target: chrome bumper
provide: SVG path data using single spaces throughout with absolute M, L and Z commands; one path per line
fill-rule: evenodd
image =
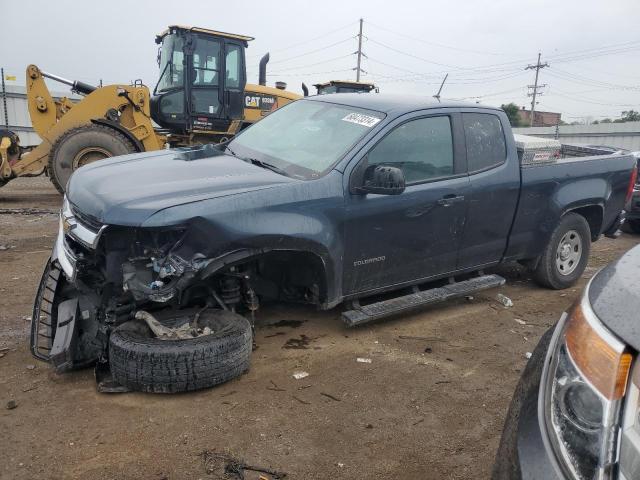
M 77 258 L 65 240 L 65 236 L 62 217 L 62 215 L 59 222 L 59 231 L 53 250 L 51 258 L 52 261 L 57 261 L 63 271 L 69 282 L 74 282 L 77 274 Z

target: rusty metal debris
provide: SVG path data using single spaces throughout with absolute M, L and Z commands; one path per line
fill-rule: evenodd
M 262 467 L 249 465 L 242 460 L 235 458 L 229 454 L 210 451 L 206 450 L 201 453 L 203 457 L 205 470 L 208 475 L 212 475 L 217 479 L 230 479 L 245 480 L 245 472 L 248 471 L 266 475 L 261 477 L 270 480 L 277 480 L 284 479 L 288 474 Z
M 136 312 L 135 317 L 136 319 L 145 321 L 156 337 L 162 340 L 190 339 L 206 335 L 213 333 L 209 327 L 205 327 L 201 329 L 197 327 L 198 314 L 196 314 L 194 321 L 190 323 L 188 321 L 179 327 L 171 328 L 160 323 L 153 315 L 145 311 L 141 310 Z

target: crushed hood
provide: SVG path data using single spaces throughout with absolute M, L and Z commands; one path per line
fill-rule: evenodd
M 223 153 L 215 146 L 208 145 L 196 147 L 133 154 L 100 161 L 79 169 L 71 176 L 67 189 L 67 198 L 79 211 L 94 218 L 102 223 L 129 226 L 139 226 L 150 216 L 166 208 L 193 202 L 269 188 L 297 180 L 276 173 Z

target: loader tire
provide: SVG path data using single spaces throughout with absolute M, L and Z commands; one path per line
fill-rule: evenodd
M 109 355 L 110 367 L 114 380 L 131 390 L 136 391 L 159 393 L 172 393 L 190 391 L 211 387 L 238 377 L 249 369 L 252 346 L 252 328 L 247 319 L 235 313 L 222 310 L 209 310 L 200 316 L 199 325 L 210 327 L 213 333 L 195 338 L 182 340 L 162 340 L 155 337 L 145 322 L 138 320 L 132 320 L 124 323 L 115 329 L 110 336 Z
M 591 233 L 589 225 L 584 217 L 575 213 L 566 213 L 561 219 L 553 233 L 533 273 L 533 278 L 539 285 L 556 290 L 569 288 L 575 284 L 582 275 L 588 263 L 591 244 Z
M 73 172 L 79 168 L 92 162 L 106 158 L 137 152 L 135 145 L 121 133 L 104 125 L 96 125 L 92 124 L 71 129 L 59 137 L 54 143 L 49 155 L 48 170 L 51 181 L 59 192 L 64 194 L 68 180 Z

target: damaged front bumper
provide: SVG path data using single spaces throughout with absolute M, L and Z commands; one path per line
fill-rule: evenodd
M 106 225 L 93 228 L 79 222 L 65 197 L 60 213 L 58 234 L 52 250 L 51 258 L 47 263 L 40 281 L 33 308 L 30 341 L 31 352 L 38 359 L 49 362 L 59 371 L 65 371 L 89 362 L 75 362 L 71 354 L 76 340 L 77 323 L 83 319 L 87 321 L 94 320 L 95 312 L 88 297 L 79 293 L 71 298 L 56 298 L 60 293 L 62 282 L 68 285 L 75 285 L 78 273 L 78 268 L 81 258 L 71 247 L 70 242 L 76 242 L 86 248 L 95 249 Z
M 108 361 L 110 336 L 114 329 L 125 322 L 133 320 L 140 311 L 176 311 L 193 307 L 215 307 L 236 312 L 237 307 L 250 312 L 252 317 L 260 304 L 251 282 L 256 265 L 237 267 L 233 262 L 236 257 L 216 256 L 211 250 L 211 238 L 196 225 L 172 225 L 156 228 L 146 228 L 103 224 L 68 202 L 65 198 L 60 214 L 59 229 L 50 260 L 45 268 L 34 304 L 31 337 L 31 351 L 36 358 L 50 362 L 59 372 L 82 367 L 92 363 Z

